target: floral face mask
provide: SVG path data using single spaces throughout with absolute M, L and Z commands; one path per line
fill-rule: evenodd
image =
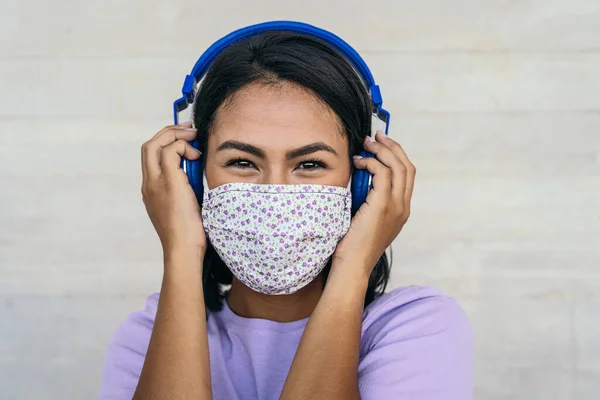
M 269 295 L 292 294 L 312 281 L 320 274 L 339 242 L 348 231 L 351 220 L 351 193 L 349 188 L 319 185 L 279 185 L 244 183 L 228 183 L 208 191 L 206 180 L 202 212 L 204 228 L 213 247 L 236 278 L 253 290 Z

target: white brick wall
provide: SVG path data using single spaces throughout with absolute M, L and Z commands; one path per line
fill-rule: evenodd
M 0 0 L 0 399 L 93 399 L 97 391 L 104 349 L 110 334 L 127 313 L 142 307 L 145 295 L 158 289 L 161 270 L 161 250 L 140 199 L 139 145 L 170 120 L 171 104 L 198 55 L 213 41 L 240 26 L 271 19 L 303 20 L 334 31 L 352 43 L 366 59 L 381 86 L 392 120 L 391 135 L 402 143 L 419 170 L 412 218 L 395 245 L 393 285 L 430 284 L 458 298 L 471 317 L 476 339 L 476 400 L 558 399 L 594 400 L 600 391 L 600 51 L 600 3 L 596 0 L 386 0 L 220 1 L 178 0 L 82 1 Z

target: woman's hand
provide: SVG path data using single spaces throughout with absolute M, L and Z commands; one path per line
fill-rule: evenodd
M 207 317 L 204 299 L 201 263 L 205 253 L 206 241 L 198 202 L 186 175 L 180 167 L 181 157 L 196 161 L 200 156 L 200 152 L 187 143 L 196 137 L 196 130 L 191 128 L 190 122 L 166 127 L 142 146 L 142 166 L 143 174 L 142 195 L 149 216 L 162 243 L 165 259 L 165 269 L 152 333 L 135 393 L 133 399 L 212 399 L 208 339 L 206 323 Z
M 415 169 L 400 146 L 382 133 L 378 133 L 375 141 L 366 141 L 365 149 L 378 158 L 354 158 L 356 168 L 366 169 L 373 174 L 373 189 L 369 191 L 366 201 L 353 218 L 348 232 L 338 245 L 332 257 L 332 264 L 323 293 L 305 328 L 282 392 L 280 399 L 285 400 L 325 398 L 330 399 L 360 399 L 358 373 L 361 332 L 364 306 L 369 277 L 374 266 L 385 250 L 399 233 L 409 216 Z
M 373 187 L 369 192 L 365 202 L 357 212 L 352 221 L 349 231 L 338 245 L 333 255 L 333 268 L 337 263 L 354 265 L 360 269 L 359 273 L 369 276 L 372 269 L 385 250 L 397 236 L 408 219 L 410 212 L 410 206 L 416 170 L 399 144 L 381 132 L 377 132 L 375 142 L 368 137 L 364 145 L 365 149 L 375 155 L 377 158 L 368 158 L 354 157 L 355 168 L 366 169 L 373 175 Z
M 199 205 L 192 188 L 185 173 L 180 167 L 180 162 L 182 157 L 192 160 L 198 159 L 202 153 L 192 147 L 188 142 L 196 137 L 196 130 L 191 127 L 191 123 L 183 123 L 178 125 L 170 126 L 164 128 L 142 146 L 142 169 L 143 175 L 142 190 L 143 200 L 148 214 L 162 243 L 163 250 L 166 255 L 176 251 L 195 252 L 195 255 L 203 257 L 206 246 L 206 238 L 202 223 Z

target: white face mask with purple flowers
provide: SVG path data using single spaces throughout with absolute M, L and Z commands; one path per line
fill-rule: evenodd
M 292 294 L 312 281 L 320 274 L 339 242 L 348 231 L 351 220 L 351 193 L 349 188 L 319 185 L 279 185 L 244 183 L 228 183 L 209 190 L 205 180 L 205 187 L 202 215 L 205 230 L 212 245 L 236 278 L 253 290 L 269 295 Z

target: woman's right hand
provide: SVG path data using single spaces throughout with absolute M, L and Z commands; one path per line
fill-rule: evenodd
M 203 226 L 198 201 L 185 173 L 180 166 L 181 157 L 191 160 L 199 159 L 201 153 L 192 147 L 188 142 L 196 137 L 197 131 L 191 127 L 191 123 L 187 122 L 178 125 L 168 126 L 164 128 L 142 146 L 142 196 L 148 214 L 160 239 L 165 256 L 175 252 L 185 252 L 190 255 L 203 257 L 206 247 L 206 237 Z
M 165 267 L 152 334 L 133 399 L 212 399 L 208 339 L 206 323 L 207 317 L 204 300 L 202 263 L 207 243 L 198 202 L 186 175 L 180 166 L 181 159 L 197 160 L 201 154 L 187 142 L 196 137 L 196 132 L 188 122 L 177 125 L 165 127 L 142 146 L 142 166 L 143 174 L 142 193 L 145 206 L 163 246 Z

